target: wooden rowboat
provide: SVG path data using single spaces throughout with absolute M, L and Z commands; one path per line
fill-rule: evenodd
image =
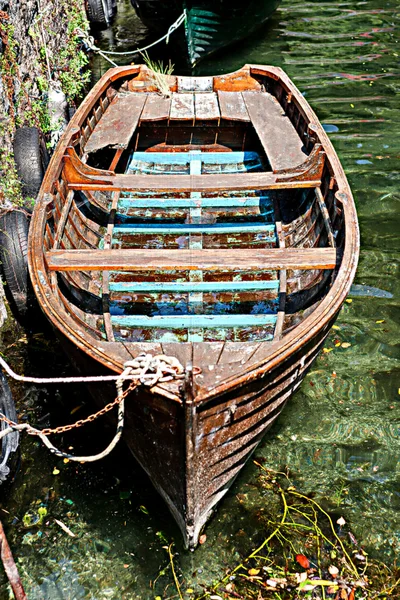
M 263 25 L 279 5 L 282 0 L 250 0 L 246 2 L 234 0 L 179 0 L 130 0 L 138 16 L 147 27 L 154 29 L 164 34 L 175 20 L 185 11 L 186 19 L 185 28 L 180 27 L 174 34 L 173 42 L 179 46 L 189 65 L 194 66 L 205 58 L 226 47 L 246 38 Z
M 195 546 L 201 529 L 211 513 L 315 359 L 347 295 L 356 270 L 359 248 L 357 218 L 351 192 L 335 151 L 309 105 L 280 68 L 250 65 L 231 75 L 202 78 L 170 77 L 170 96 L 162 96 L 156 90 L 152 73 L 140 65 L 109 70 L 100 80 L 74 115 L 54 154 L 44 180 L 31 221 L 29 245 L 29 271 L 39 303 L 84 372 L 122 372 L 124 363 L 143 352 L 177 357 L 186 370 L 186 378 L 135 390 L 128 399 L 125 441 L 171 509 L 189 546 Z M 116 395 L 113 385 L 97 385 L 94 396 L 101 405 Z

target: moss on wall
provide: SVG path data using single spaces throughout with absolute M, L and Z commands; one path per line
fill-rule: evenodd
M 50 134 L 50 120 L 48 109 L 47 94 L 51 86 L 60 86 L 71 106 L 76 105 L 84 94 L 85 87 L 90 77 L 88 66 L 88 58 L 81 48 L 81 42 L 76 33 L 77 27 L 87 31 L 88 27 L 83 0 L 35 0 L 31 2 L 16 0 L 7 4 L 0 0 L 0 22 L 0 209 L 9 206 L 22 204 L 21 186 L 17 174 L 12 151 L 12 140 L 16 127 L 25 126 L 35 126 L 40 128 L 46 136 Z

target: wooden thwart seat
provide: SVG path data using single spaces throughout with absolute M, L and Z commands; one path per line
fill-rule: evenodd
M 193 191 L 200 193 L 219 191 L 259 190 L 280 189 L 313 188 L 320 186 L 325 156 L 320 147 L 315 147 L 313 152 L 297 170 L 277 173 L 264 172 L 256 173 L 232 173 L 173 175 L 139 175 L 117 174 L 88 167 L 80 160 L 73 148 L 69 146 L 64 157 L 64 177 L 69 189 L 80 190 L 170 192 L 179 191 Z
M 180 208 L 184 209 L 191 208 L 232 208 L 236 207 L 243 208 L 259 207 L 262 202 L 269 200 L 267 196 L 249 196 L 227 197 L 220 196 L 216 197 L 186 198 L 177 198 L 173 197 L 169 198 L 144 197 L 137 197 L 133 194 L 127 197 L 123 196 L 118 205 L 119 209 L 137 208 L 160 209 L 176 209 Z
M 245 92 L 242 94 L 248 112 L 269 160 L 273 170 L 276 171 L 293 168 L 303 163 L 306 159 L 307 155 L 303 150 L 303 143 L 296 130 L 277 99 L 270 94 L 264 93 Z
M 143 108 L 146 98 L 145 94 L 137 93 L 131 93 L 125 96 L 116 96 L 106 110 L 100 121 L 96 126 L 88 141 L 85 146 L 85 152 L 95 152 L 105 147 L 110 146 L 117 148 L 126 148 L 128 145 L 137 127 Z
M 216 327 L 220 328 L 245 327 L 257 327 L 270 325 L 274 325 L 277 318 L 276 314 L 241 314 L 217 315 L 194 314 L 176 315 L 157 315 L 153 316 L 135 315 L 116 315 L 111 316 L 111 322 L 116 325 L 120 325 L 124 327 L 154 328 L 169 329 L 183 329 L 188 328 L 199 329 L 203 329 Z
M 163 177 L 156 175 L 119 175 L 111 176 L 107 175 L 96 177 L 87 176 L 79 180 L 67 179 L 68 188 L 73 190 L 132 191 L 165 192 L 177 192 L 195 191 L 200 193 L 218 191 L 260 190 L 283 189 L 315 188 L 321 185 L 321 179 L 312 178 L 308 179 L 294 176 L 286 178 L 270 173 L 242 173 L 238 174 L 196 175 L 167 175 Z
M 334 269 L 340 257 L 339 249 L 330 248 L 278 248 L 250 250 L 242 250 L 233 254 L 230 249 L 149 250 L 135 249 L 93 250 L 51 250 L 45 253 L 45 257 L 49 270 L 54 271 L 94 270 L 101 271 L 140 271 L 147 270 L 152 271 L 167 270 L 225 270 L 233 271 L 244 270 L 254 271 L 267 270 L 283 270 Z
M 235 234 L 260 233 L 269 234 L 268 238 L 275 239 L 275 225 L 254 222 L 244 223 L 229 223 L 225 222 L 220 224 L 153 224 L 141 224 L 116 226 L 114 229 L 114 235 L 154 234 L 155 235 L 161 234 L 165 235 L 172 234 L 186 235 L 195 234 L 208 234 L 212 235 L 219 234 Z
M 250 151 L 244 152 L 233 151 L 231 152 L 210 152 L 191 151 L 187 152 L 135 152 L 132 157 L 131 163 L 127 169 L 132 170 L 134 165 L 139 162 L 161 165 L 188 165 L 193 160 L 199 160 L 202 164 L 233 165 L 253 163 L 260 168 L 261 164 L 259 153 Z
M 172 293 L 188 293 L 192 292 L 199 293 L 214 293 L 229 292 L 227 293 L 258 291 L 265 290 L 277 290 L 279 287 L 279 278 L 272 280 L 236 281 L 208 281 L 204 282 L 188 281 L 183 282 L 179 281 L 165 282 L 137 281 L 127 282 L 110 282 L 109 287 L 110 292 L 163 293 L 171 292 Z

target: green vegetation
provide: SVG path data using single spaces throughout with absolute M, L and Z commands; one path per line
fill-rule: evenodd
M 171 545 L 164 547 L 168 554 L 170 569 L 178 597 L 182 600 L 189 598 L 193 600 L 252 600 L 348 600 L 400 598 L 400 569 L 396 563 L 390 567 L 369 556 L 356 539 L 343 516 L 333 516 L 316 500 L 297 491 L 287 473 L 275 472 L 256 462 L 261 472 L 259 479 L 262 487 L 265 503 L 258 516 L 260 528 L 265 534 L 257 548 L 253 550 L 235 566 L 228 567 L 221 579 L 200 593 L 180 577 L 175 564 Z M 165 576 L 165 569 L 158 576 Z
M 64 92 L 69 102 L 74 102 L 81 97 L 90 78 L 90 72 L 87 68 L 88 64 L 88 57 L 81 49 L 77 50 L 80 45 L 80 40 L 76 34 L 77 27 L 87 32 L 88 28 L 88 22 L 83 7 L 83 3 L 79 0 L 63 0 L 62 6 L 66 16 L 67 30 L 67 44 L 65 48 L 61 50 L 57 58 L 57 68 L 61 85 Z
M 90 72 L 87 68 L 89 62 L 87 56 L 80 48 L 80 39 L 76 34 L 77 28 L 88 31 L 88 24 L 83 3 L 79 0 L 63 0 L 49 10 L 42 12 L 29 29 L 29 34 L 36 49 L 38 60 L 42 73 L 35 81 L 40 92 L 47 92 L 51 80 L 59 81 L 62 89 L 69 102 L 74 103 L 81 98 L 90 77 Z M 53 29 L 52 22 L 60 20 L 65 23 L 66 33 L 66 39 L 60 50 L 55 39 L 56 34 Z
M 21 81 L 17 57 L 18 44 L 15 34 L 15 29 L 6 13 L 0 13 L 0 35 L 3 45 L 3 52 L 0 58 L 0 75 L 2 80 L 4 104 L 0 105 L 0 137 L 7 142 L 0 151 L 0 208 L 7 205 L 7 201 L 18 207 L 23 204 L 21 189 L 11 149 L 13 134 L 17 126 L 36 126 L 46 135 L 51 134 L 51 128 L 47 97 L 48 92 L 52 84 L 58 82 L 69 103 L 74 106 L 81 98 L 90 77 L 87 55 L 80 49 L 80 40 L 76 34 L 77 27 L 85 31 L 89 28 L 82 0 L 62 0 L 56 4 L 51 3 L 39 13 L 29 30 L 29 39 L 26 43 L 31 44 L 34 56 L 34 69 L 30 78 Z M 62 22 L 66 34 L 60 45 L 60 34 L 54 31 L 54 22 Z
M 0 137 L 3 141 L 2 147 L 0 149 L 0 206 L 4 205 L 6 200 L 10 200 L 14 204 L 18 206 L 22 205 L 22 199 L 21 184 L 18 177 L 12 152 L 9 150 L 4 142 L 10 140 L 15 127 L 16 115 L 13 101 L 14 91 L 14 85 L 13 78 L 18 75 L 18 68 L 16 56 L 16 43 L 14 37 L 14 27 L 8 23 L 5 15 L 3 12 L 0 17 L 0 35 L 3 45 L 3 52 L 0 56 L 0 75 L 2 80 L 4 104 L 8 106 L 8 111 L 6 115 L 2 109 L 3 104 L 0 104 Z

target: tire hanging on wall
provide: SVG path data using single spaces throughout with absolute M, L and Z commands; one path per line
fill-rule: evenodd
M 23 321 L 27 318 L 34 299 L 29 277 L 27 257 L 28 243 L 28 218 L 25 212 L 21 210 L 12 210 L 0 216 L 0 257 L 5 280 L 7 285 L 5 289 L 7 297 L 14 308 L 16 312 L 16 316 Z
M 100 29 L 109 27 L 113 21 L 117 11 L 117 5 L 115 0 L 86 0 L 86 11 L 90 24 Z
M 35 127 L 22 127 L 16 130 L 13 142 L 14 157 L 18 175 L 22 183 L 22 194 L 25 199 L 29 198 L 35 200 L 39 191 L 49 160 L 49 158 L 43 136 L 39 129 Z M 28 201 L 27 206 L 28 210 L 33 208 L 32 203 Z
M 44 176 L 49 160 L 45 142 L 42 132 L 37 127 L 22 127 L 16 130 L 13 142 L 14 157 L 18 175 L 22 184 L 22 192 L 25 202 L 26 211 L 14 209 L 0 215 L 0 257 L 3 272 L 6 283 L 6 294 L 17 318 L 25 324 L 35 305 L 35 300 L 28 273 L 27 252 L 29 220 L 27 213 L 32 210 Z
M 10 466 L 14 458 L 15 458 L 19 443 L 19 433 L 15 431 L 0 440 L 0 484 L 4 482 L 8 477 L 10 473 Z M 4 376 L 0 371 L 0 412 L 4 414 L 7 418 L 17 423 L 17 416 L 14 401 L 9 386 Z M 9 426 L 3 421 L 1 421 L 0 430 L 2 431 Z

